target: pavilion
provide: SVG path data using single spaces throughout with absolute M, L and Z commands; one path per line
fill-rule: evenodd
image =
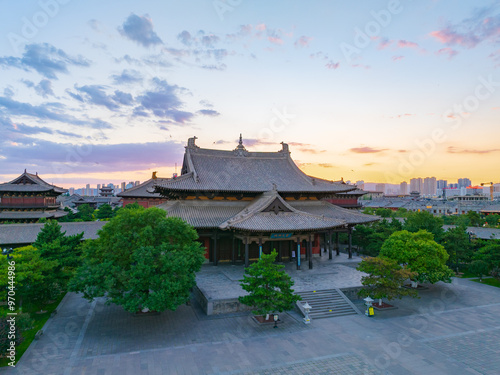
M 159 179 L 148 191 L 168 201 L 156 206 L 167 211 L 167 216 L 180 217 L 196 229 L 206 250 L 205 257 L 216 266 L 219 262 L 228 261 L 234 263 L 241 262 L 248 266 L 250 261 L 258 259 L 262 254 L 277 249 L 279 261 L 294 259 L 300 269 L 302 255 L 308 262 L 311 269 L 313 253 L 322 256 L 320 248 L 329 249 L 329 257 L 332 258 L 332 234 L 337 232 L 337 246 L 339 232 L 347 232 L 349 237 L 349 255 L 351 256 L 351 233 L 354 225 L 377 221 L 376 217 L 336 206 L 325 200 L 357 189 L 355 186 L 308 176 L 300 170 L 291 158 L 288 145 L 284 142 L 279 152 L 252 152 L 245 149 L 241 136 L 236 149 L 227 151 L 201 148 L 195 144 L 196 137 L 190 138 L 186 147 L 180 176 L 169 179 Z
M 43 180 L 36 174 L 27 173 L 25 169 L 23 174 L 11 181 L 6 183 L 0 184 L 0 222 L 24 222 L 28 223 L 37 222 L 40 218 L 51 219 L 56 219 L 68 214 L 60 208 L 60 204 L 56 201 L 57 197 L 66 192 L 67 190 L 48 183 Z

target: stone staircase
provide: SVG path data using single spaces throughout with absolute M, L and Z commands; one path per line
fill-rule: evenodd
M 301 296 L 302 300 L 297 303 L 303 304 L 307 301 L 311 307 L 310 316 L 312 320 L 316 319 L 358 314 L 362 314 L 343 293 L 338 289 L 327 289 L 329 290 L 308 291 L 295 293 Z

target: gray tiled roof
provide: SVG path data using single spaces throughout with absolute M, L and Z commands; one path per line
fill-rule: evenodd
M 155 185 L 161 184 L 170 180 L 166 178 L 158 178 L 154 179 L 150 179 L 138 185 L 124 191 L 116 195 L 120 197 L 143 198 L 160 198 L 160 194 L 155 192 L 154 193 L 154 189 Z
M 250 231 L 262 231 L 266 232 L 283 231 L 291 231 L 314 230 L 329 229 L 345 225 L 346 221 L 313 214 L 296 209 L 283 200 L 275 190 L 261 194 L 256 198 L 242 211 L 239 214 L 220 225 L 220 229 L 234 229 Z M 263 211 L 277 199 L 285 211 L 281 212 L 276 212 L 272 211 L 268 212 Z
M 303 200 L 305 201 L 287 201 L 291 206 L 299 210 L 317 215 L 323 215 L 326 217 L 343 220 L 348 224 L 359 224 L 371 222 L 379 220 L 377 216 L 363 214 L 353 210 L 345 209 L 325 201 Z
M 474 227 L 467 227 L 466 232 L 470 233 L 480 239 L 500 239 L 500 229 L 496 228 Z M 453 225 L 443 225 L 443 229 L 446 231 L 450 229 L 450 228 L 454 228 L 457 226 Z
M 67 215 L 67 211 L 57 210 L 52 211 L 0 211 L 0 220 L 18 220 L 29 219 L 31 220 L 43 218 L 58 218 Z
M 336 193 L 355 190 L 354 186 L 312 177 L 303 173 L 292 160 L 288 151 L 288 145 L 283 144 L 283 150 L 276 152 L 249 152 L 240 146 L 233 151 L 214 150 L 200 148 L 194 144 L 194 139 L 190 139 L 185 153 L 181 176 L 167 180 L 157 186 L 157 190 L 165 193 L 169 191 L 205 191 L 228 192 L 251 192 L 260 193 L 271 190 L 275 186 L 278 192 L 299 192 Z
M 167 216 L 178 217 L 184 220 L 195 228 L 217 228 L 224 222 L 239 213 L 248 203 L 248 201 L 228 201 L 196 200 L 174 200 L 155 206 L 167 211 Z
M 34 192 L 46 192 L 53 191 L 60 194 L 67 192 L 67 190 L 53 185 L 49 184 L 43 180 L 36 174 L 36 175 L 28 173 L 26 171 L 15 179 L 11 181 L 6 183 L 0 184 L 0 192 Z M 19 180 L 24 178 L 32 182 L 27 184 L 17 183 Z
M 39 232 L 44 225 L 40 223 L 35 223 L 31 224 L 6 224 L 0 225 L 0 245 L 7 244 L 29 244 L 35 242 Z M 83 239 L 94 239 L 98 238 L 97 232 L 108 222 L 102 221 L 98 222 L 82 222 L 60 223 L 62 228 L 62 232 L 66 232 L 66 235 L 75 235 L 84 232 L 84 236 Z

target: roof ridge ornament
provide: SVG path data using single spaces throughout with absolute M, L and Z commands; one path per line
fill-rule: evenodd
M 248 151 L 246 149 L 243 144 L 242 138 L 242 134 L 240 132 L 239 141 L 237 146 L 234 150 L 237 156 L 244 156 L 246 155 Z
M 195 144 L 196 139 L 199 139 L 195 136 L 193 137 L 188 139 L 188 140 L 187 148 L 196 149 L 194 148 L 198 148 L 200 147 Z

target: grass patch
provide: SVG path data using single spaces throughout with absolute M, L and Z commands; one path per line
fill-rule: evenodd
M 59 297 L 49 304 L 40 303 L 36 304 L 24 304 L 22 311 L 24 313 L 29 313 L 31 317 L 34 321 L 33 328 L 22 332 L 23 341 L 16 347 L 16 364 L 32 342 L 36 334 L 44 325 L 50 316 L 52 312 L 56 309 L 66 293 L 61 293 Z M 8 366 L 9 359 L 5 358 L 0 358 L 0 367 Z M 0 314 L 5 315 L 8 311 L 7 306 L 0 306 Z M 38 314 L 36 312 L 43 309 L 46 312 Z M 17 314 L 21 312 L 16 309 Z
M 479 283 L 488 285 L 498 287 L 500 288 L 500 280 L 493 278 L 484 278 L 482 282 L 479 281 L 479 279 L 473 279 L 471 280 Z

